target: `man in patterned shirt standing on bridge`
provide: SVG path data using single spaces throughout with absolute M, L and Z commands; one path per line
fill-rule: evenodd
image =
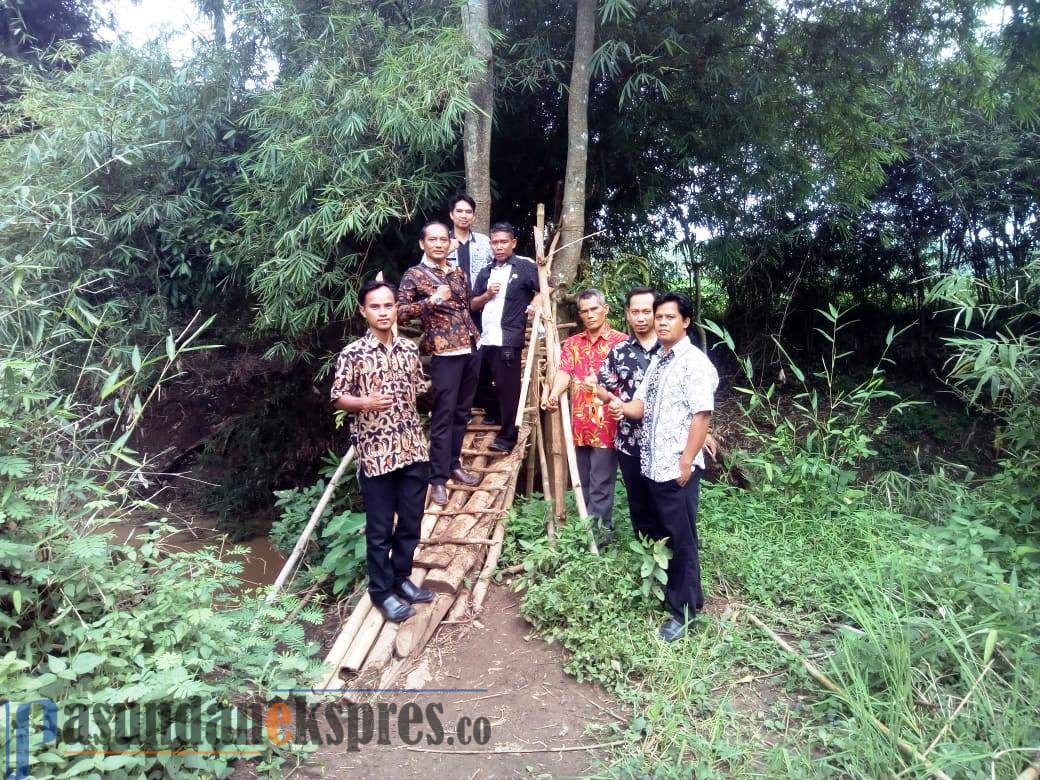
M 409 340 L 394 336 L 392 327 L 397 315 L 395 289 L 382 281 L 369 281 L 359 291 L 360 312 L 369 325 L 368 333 L 342 349 L 337 360 L 331 398 L 335 408 L 351 414 L 351 436 L 360 464 L 358 476 L 366 513 L 366 542 L 369 591 L 372 602 L 387 619 L 399 623 L 416 613 L 410 604 L 433 601 L 433 593 L 410 582 L 413 555 L 420 538 L 420 526 L 429 476 L 428 448 L 416 407 L 416 398 L 426 392 L 429 386 L 419 360 L 419 351 Z

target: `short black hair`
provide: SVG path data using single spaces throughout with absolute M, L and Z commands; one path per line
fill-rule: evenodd
M 388 282 L 377 280 L 370 280 L 362 285 L 358 293 L 358 305 L 362 307 L 365 305 L 367 295 L 371 292 L 379 289 L 386 288 L 390 290 L 396 301 L 396 288 Z
M 649 294 L 655 297 L 655 301 L 657 296 L 657 291 L 650 287 L 644 286 L 636 287 L 629 290 L 626 297 L 626 308 L 630 307 L 632 298 L 639 295 Z
M 448 209 L 449 213 L 454 210 L 458 202 L 462 201 L 467 203 L 475 212 L 476 205 L 474 200 L 471 196 L 464 192 L 457 192 L 449 198 L 448 205 Z
M 681 317 L 692 321 L 694 316 L 693 304 L 689 297 L 682 293 L 676 292 L 666 292 L 655 299 L 653 308 L 655 313 L 661 305 L 671 302 L 676 304 Z
M 420 232 L 420 238 L 425 240 L 426 236 L 426 232 L 429 227 L 436 225 L 440 226 L 450 233 L 449 227 L 443 222 L 439 220 L 430 220 L 424 224 Z
M 496 233 L 508 233 L 512 238 L 516 239 L 516 231 L 513 225 L 508 222 L 497 222 L 492 224 L 489 231 L 489 235 Z

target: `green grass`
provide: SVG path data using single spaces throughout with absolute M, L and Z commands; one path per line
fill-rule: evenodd
M 555 550 L 544 539 L 545 504 L 536 500 L 520 505 L 511 521 L 506 558 L 527 563 L 521 610 L 539 632 L 570 650 L 567 672 L 607 686 L 626 706 L 626 722 L 614 726 L 629 741 L 599 770 L 603 776 L 707 777 L 712 776 L 831 777 L 928 776 L 925 764 L 911 761 L 869 722 L 872 714 L 921 752 L 939 735 L 929 758 L 955 778 L 986 775 L 1013 776 L 1025 766 L 1027 753 L 1009 752 L 1040 741 L 1040 658 L 1033 635 L 1040 622 L 1040 586 L 1028 562 L 1015 558 L 1007 536 L 996 529 L 976 540 L 955 526 L 936 525 L 869 487 L 850 493 L 805 489 L 797 504 L 776 493 L 749 492 L 717 484 L 703 486 L 699 526 L 703 575 L 710 602 L 690 638 L 670 645 L 656 639 L 656 628 L 668 616 L 661 603 L 642 588 L 641 567 L 647 553 L 633 543 L 621 485 L 615 506 L 620 539 L 596 559 L 585 551 L 585 527 L 575 519 L 561 529 Z M 827 692 L 743 616 L 749 610 L 782 633 L 847 692 L 843 699 Z M 951 509 L 974 501 L 971 491 L 949 487 L 941 496 Z M 952 713 L 971 690 L 971 696 L 954 719 Z

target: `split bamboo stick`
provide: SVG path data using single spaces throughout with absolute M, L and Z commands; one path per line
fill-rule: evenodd
M 765 633 L 776 644 L 799 661 L 808 674 L 819 683 L 848 703 L 848 696 L 842 689 L 807 659 L 802 656 L 787 642 L 777 634 L 751 612 L 745 608 L 745 613 L 751 621 Z M 941 780 L 950 780 L 949 776 L 930 762 L 928 758 L 919 752 L 915 747 L 900 739 L 896 739 L 895 743 L 904 754 L 922 763 L 933 775 Z M 888 727 L 872 715 L 868 714 L 868 719 L 884 736 L 891 739 L 893 735 Z
M 528 404 L 528 395 L 535 361 L 534 357 L 537 344 L 537 334 L 538 326 L 541 321 L 542 302 L 540 299 L 535 306 L 530 328 L 531 332 L 527 350 L 527 356 L 524 365 L 524 372 L 519 397 L 521 401 L 518 407 L 514 424 L 519 427 L 523 421 L 524 411 Z
M 567 449 L 567 455 L 576 506 L 580 517 L 585 519 L 588 515 L 577 465 L 576 453 L 571 425 L 568 394 L 564 393 L 560 398 L 559 408 L 564 436 Z M 594 529 L 590 528 L 590 536 L 589 551 L 594 555 L 598 555 L 598 548 L 594 536 Z
M 355 448 L 351 447 L 342 459 L 333 475 L 289 556 L 278 575 L 266 597 L 265 603 L 271 603 L 295 570 L 319 521 L 325 510 L 340 479 L 355 456 Z

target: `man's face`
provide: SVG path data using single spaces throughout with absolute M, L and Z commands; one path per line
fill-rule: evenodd
M 496 261 L 501 262 L 505 260 L 512 255 L 517 243 L 516 238 L 506 232 L 495 232 L 490 235 L 490 240 L 493 256 Z
M 657 307 L 654 317 L 655 327 L 659 341 L 666 347 L 670 347 L 678 342 L 687 335 L 687 329 L 690 323 L 689 318 L 685 318 L 680 315 L 678 304 L 673 301 L 667 301 Z
M 459 200 L 451 210 L 449 215 L 454 227 L 468 230 L 473 222 L 475 213 L 473 208 L 464 200 Z
M 394 296 L 389 288 L 384 287 L 369 292 L 360 308 L 361 313 L 370 327 L 375 331 L 384 333 L 390 330 L 396 318 L 396 304 Z
M 593 297 L 579 301 L 578 306 L 579 315 L 586 329 L 590 331 L 597 331 L 602 328 L 605 322 L 609 309 L 608 305 L 602 304 L 597 298 Z
M 450 240 L 447 228 L 442 225 L 435 225 L 426 226 L 425 237 L 419 239 L 419 246 L 430 259 L 439 264 L 446 258 L 450 251 Z
M 654 294 L 646 293 L 632 296 L 626 310 L 627 321 L 633 332 L 638 336 L 643 336 L 649 334 L 654 326 L 654 315 L 653 308 Z

